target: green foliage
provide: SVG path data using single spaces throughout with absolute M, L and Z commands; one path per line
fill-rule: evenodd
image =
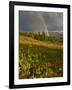
M 20 46 L 19 51 L 19 56 L 20 54 L 19 61 L 19 77 L 20 79 L 29 78 L 40 78 L 51 77 L 55 77 L 62 76 L 63 66 L 63 55 L 62 57 L 63 53 L 62 49 L 55 49 L 51 48 L 53 49 L 49 48 L 40 46 L 41 47 L 37 46 L 33 45 L 33 46 L 27 44 L 21 45 L 23 44 L 18 45 Z
M 46 47 L 46 46 L 39 45 L 38 46 L 34 44 L 32 44 L 26 43 L 25 42 L 26 41 L 22 41 L 24 42 L 23 44 L 21 43 L 19 43 L 19 77 L 20 79 L 33 78 L 39 78 L 54 77 L 62 77 L 63 75 L 63 48 Z M 59 45 L 63 45 L 63 36 L 59 34 L 58 34 L 55 36 L 47 36 L 43 31 L 42 35 L 40 32 L 36 33 L 28 32 L 29 33 L 25 32 L 20 32 L 20 36 L 26 37 L 25 36 L 29 38 L 29 37 L 33 39 L 34 39 L 34 41 L 33 43 L 37 43 L 35 41 L 36 40 L 41 41 L 45 43 L 45 41 L 48 45 L 49 43 L 53 44 L 54 47 L 54 43 L 57 43 Z M 39 44 L 38 42 L 37 41 L 38 45 Z

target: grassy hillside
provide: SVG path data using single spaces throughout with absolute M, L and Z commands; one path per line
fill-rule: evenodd
M 60 43 L 53 43 L 52 41 L 50 42 L 34 39 L 36 38 L 26 36 L 21 33 L 19 39 L 19 77 L 20 79 L 33 78 L 39 78 L 54 77 L 59 77 L 63 76 L 63 45 Z

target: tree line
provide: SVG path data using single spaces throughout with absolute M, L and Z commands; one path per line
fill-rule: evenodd
M 40 33 L 41 32 L 36 33 L 30 32 L 20 32 L 20 36 L 21 35 L 29 37 L 33 37 L 31 38 L 42 41 L 46 41 L 55 42 L 60 43 L 58 42 L 63 43 L 63 35 L 59 34 L 59 33 L 53 36 L 52 35 L 48 35 L 44 32 Z

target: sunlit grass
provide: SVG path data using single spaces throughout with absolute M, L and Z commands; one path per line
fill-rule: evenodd
M 43 46 L 51 48 L 62 48 L 64 47 L 60 44 L 55 43 L 57 44 L 54 43 L 54 44 L 50 42 L 49 43 L 47 42 L 37 40 L 30 38 L 32 37 L 20 36 L 20 43 L 23 44 L 28 44 L 32 45 Z

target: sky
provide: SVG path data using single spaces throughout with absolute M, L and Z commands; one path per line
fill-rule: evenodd
M 20 31 L 33 32 L 42 32 L 43 31 L 48 32 L 46 31 L 53 32 L 53 31 L 62 32 L 63 30 L 63 13 L 53 12 L 46 12 L 32 11 L 19 11 L 19 29 Z

